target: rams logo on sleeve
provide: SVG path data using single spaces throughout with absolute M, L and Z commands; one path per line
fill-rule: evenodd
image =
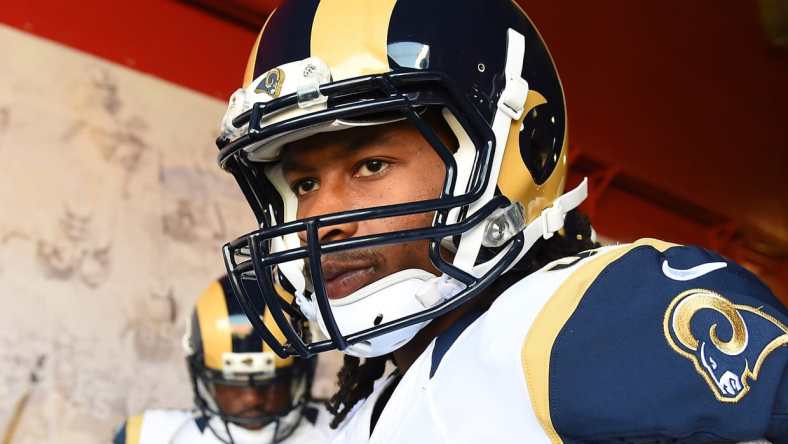
M 775 318 L 754 307 L 734 304 L 723 296 L 706 289 L 693 289 L 681 293 L 673 299 L 665 314 L 663 323 L 664 333 L 668 343 L 676 352 L 690 360 L 699 374 L 705 379 L 717 399 L 722 402 L 739 402 L 750 390 L 748 380 L 756 380 L 763 363 L 772 352 L 788 344 L 788 328 Z

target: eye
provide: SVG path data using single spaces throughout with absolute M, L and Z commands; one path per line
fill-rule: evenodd
M 316 180 L 312 179 L 304 179 L 294 183 L 291 187 L 294 193 L 298 196 L 302 196 L 315 191 L 319 190 L 319 184 Z
M 390 163 L 386 161 L 379 159 L 370 159 L 362 162 L 357 171 L 355 176 L 360 177 L 367 177 L 376 175 L 381 173 L 387 169 L 390 165 Z

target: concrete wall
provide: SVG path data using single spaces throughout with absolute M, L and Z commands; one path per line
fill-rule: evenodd
M 179 344 L 184 322 L 194 298 L 223 270 L 219 248 L 226 241 L 255 227 L 254 220 L 232 178 L 216 167 L 214 139 L 225 105 L 217 100 L 0 25 L 0 310 L 0 440 L 6 439 L 14 417 L 19 417 L 12 443 L 107 443 L 115 426 L 128 415 L 150 407 L 188 407 L 192 401 Z M 333 368 L 325 369 L 321 395 L 331 390 Z

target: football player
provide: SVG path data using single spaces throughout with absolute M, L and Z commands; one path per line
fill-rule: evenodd
M 173 410 L 149 410 L 140 415 L 129 417 L 116 434 L 113 442 L 117 444 L 196 443 L 255 444 L 278 443 L 318 443 L 327 441 L 327 412 L 320 406 L 310 401 L 309 395 L 316 362 L 314 358 L 306 359 L 296 357 L 280 358 L 253 333 L 251 325 L 232 294 L 227 277 L 223 276 L 213 284 L 198 298 L 183 341 L 196 407 L 194 412 Z M 262 318 L 276 332 L 276 328 L 267 312 Z
M 703 249 L 649 239 L 597 249 L 589 223 L 574 210 L 587 195 L 586 182 L 565 191 L 568 137 L 564 94 L 551 57 L 533 23 L 512 0 L 286 0 L 269 18 L 252 50 L 243 87 L 232 95 L 218 142 L 220 166 L 235 176 L 261 227 L 225 246 L 224 256 L 233 288 L 260 336 L 281 356 L 308 356 L 335 348 L 348 354 L 332 404 L 337 443 L 448 442 L 452 443 L 699 442 L 731 442 L 762 438 L 784 443 L 788 434 L 788 311 L 761 282 L 739 265 Z M 281 329 L 281 336 L 254 315 L 263 304 Z M 397 371 L 385 376 L 386 360 L 392 359 Z M 319 336 L 302 327 L 311 320 Z M 248 292 L 250 281 L 261 291 Z

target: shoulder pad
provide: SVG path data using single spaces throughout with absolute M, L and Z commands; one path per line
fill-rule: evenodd
M 788 311 L 756 277 L 735 263 L 707 250 L 646 239 L 610 250 L 571 266 L 571 275 L 564 276 L 534 322 L 521 352 L 533 406 L 545 430 L 554 438 L 569 436 L 582 440 L 600 440 L 634 436 L 644 438 L 715 437 L 724 440 L 739 441 L 764 437 L 788 359 Z M 564 266 L 546 267 L 540 274 L 562 273 Z

